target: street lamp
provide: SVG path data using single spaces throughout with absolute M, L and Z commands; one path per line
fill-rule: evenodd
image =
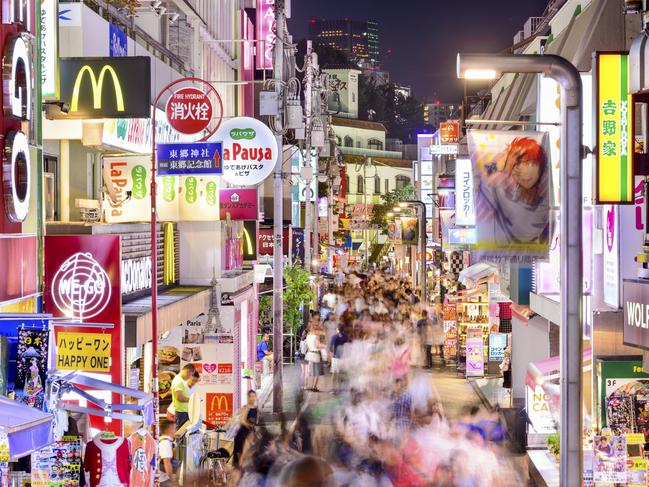
M 561 169 L 560 190 L 561 234 L 560 245 L 561 267 L 560 380 L 561 385 L 560 460 L 560 486 L 567 487 L 581 485 L 583 472 L 582 445 L 582 321 L 581 317 L 583 282 L 582 255 L 582 169 L 581 97 L 582 87 L 579 72 L 570 62 L 559 56 L 551 55 L 457 54 L 457 77 L 467 79 L 494 79 L 502 73 L 539 73 L 554 79 L 560 87 L 561 105 Z

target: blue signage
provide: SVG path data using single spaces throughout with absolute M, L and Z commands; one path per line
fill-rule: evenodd
M 305 248 L 304 244 L 305 236 L 303 228 L 295 228 L 295 226 L 292 230 L 292 247 L 293 259 L 297 261 L 303 265 L 305 256 Z
M 489 336 L 489 362 L 502 362 L 505 357 L 505 353 L 507 346 L 507 335 L 503 333 L 491 333 Z
M 198 142 L 190 143 L 158 144 L 156 153 L 157 157 L 158 175 L 221 174 L 222 170 L 221 158 L 222 146 L 220 142 Z
M 112 23 L 109 23 L 109 57 L 121 57 L 128 56 L 128 39 L 126 33 L 123 31 L 116 25 Z

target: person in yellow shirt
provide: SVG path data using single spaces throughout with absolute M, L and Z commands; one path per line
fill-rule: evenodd
M 179 373 L 173 380 L 171 385 L 172 401 L 175 413 L 175 420 L 176 428 L 179 429 L 183 424 L 189 420 L 189 404 L 190 388 L 198 381 L 195 377 L 197 372 L 193 364 L 186 364 Z

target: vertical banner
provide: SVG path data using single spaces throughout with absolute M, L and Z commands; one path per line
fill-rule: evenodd
M 633 107 L 629 92 L 628 53 L 596 53 L 597 90 L 596 95 L 596 133 L 597 163 L 596 200 L 598 204 L 613 203 L 634 203 L 633 178 L 633 154 L 634 150 L 633 123 Z
M 42 97 L 45 99 L 57 99 L 59 91 L 58 54 L 58 0 L 40 0 L 40 7 L 41 25 L 40 34 L 41 48 L 41 75 Z
M 593 472 L 595 485 L 611 485 L 618 484 L 627 485 L 627 451 L 626 438 L 619 436 L 594 436 L 594 453 Z
M 466 332 L 466 377 L 482 377 L 484 374 L 484 345 L 483 332 L 481 328 L 469 328 Z
M 603 255 L 603 298 L 605 303 L 613 308 L 618 309 L 620 305 L 620 292 L 619 285 L 620 267 L 619 244 L 619 208 L 614 205 L 604 205 L 602 213 L 604 232 Z
M 476 252 L 484 257 L 496 257 L 540 258 L 547 257 L 549 246 L 550 220 L 549 216 L 550 198 L 550 169 L 548 163 L 548 133 L 528 131 L 498 131 L 470 130 L 468 141 L 473 169 L 477 236 Z
M 473 175 L 471 161 L 470 159 L 457 159 L 456 162 L 455 182 L 456 194 L 455 205 L 456 203 L 456 225 L 463 226 L 475 226 L 475 220 L 474 192 L 473 183 Z
M 415 217 L 401 217 L 401 240 L 404 245 L 418 245 L 419 241 L 419 219 Z
M 17 401 L 38 409 L 43 409 L 48 360 L 48 349 L 49 331 L 45 329 L 31 329 L 21 328 L 18 332 L 18 344 L 16 366 L 15 397 Z
M 275 4 L 275 0 L 257 0 L 257 16 L 256 20 L 257 28 L 257 36 L 258 46 L 256 60 L 256 69 L 272 69 L 273 65 L 273 52 L 276 36 Z

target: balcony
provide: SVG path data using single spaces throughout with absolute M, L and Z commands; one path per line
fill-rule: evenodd
M 397 159 L 402 159 L 402 151 L 392 151 L 382 150 L 363 148 L 349 147 L 339 146 L 342 153 L 346 155 L 366 156 L 371 157 L 379 157 Z

